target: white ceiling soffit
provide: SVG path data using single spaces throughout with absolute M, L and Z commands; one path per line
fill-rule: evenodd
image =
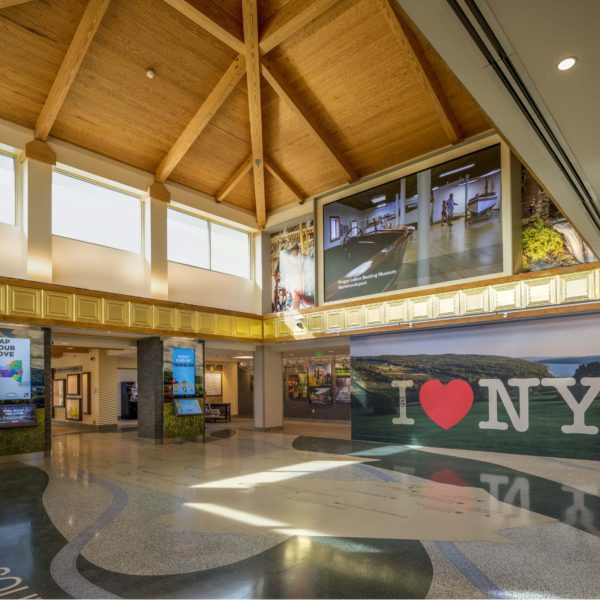
M 595 27 L 600 20 L 600 1 L 584 0 L 486 0 L 396 0 L 432 44 L 522 159 L 540 180 L 568 218 L 596 253 L 600 253 L 600 144 L 600 118 L 597 113 L 600 102 L 600 81 L 597 75 L 600 65 Z M 573 54 L 580 60 L 571 71 L 559 72 L 555 66 L 560 59 Z

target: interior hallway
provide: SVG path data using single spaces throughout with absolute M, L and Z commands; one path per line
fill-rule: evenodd
M 375 597 L 599 597 L 600 589 L 596 560 L 600 552 L 600 462 L 381 445 L 283 432 L 254 432 L 243 419 L 211 427 L 205 444 L 187 443 L 158 446 L 138 441 L 135 432 L 55 435 L 52 458 L 35 458 L 0 464 L 0 563 L 27 588 L 14 598 L 35 593 L 42 597 L 269 597 L 274 598 Z M 295 421 L 292 426 L 308 430 L 310 424 Z

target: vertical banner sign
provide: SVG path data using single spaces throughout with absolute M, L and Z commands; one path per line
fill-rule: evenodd
M 173 369 L 173 396 L 191 396 L 195 395 L 195 350 L 192 348 L 178 348 L 176 347 L 172 349 Z
M 0 400 L 27 400 L 31 399 L 30 354 L 30 339 L 25 339 L 2 337 L 0 334 Z
M 352 438 L 388 443 L 593 459 L 600 460 L 600 320 L 596 314 L 427 331 L 367 336 L 351 339 L 352 394 Z

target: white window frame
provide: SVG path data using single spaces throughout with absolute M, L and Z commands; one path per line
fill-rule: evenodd
M 22 205 L 21 200 L 22 195 L 21 192 L 22 187 L 21 184 L 21 170 L 19 158 L 16 152 L 13 152 L 0 146 L 0 155 L 12 158 L 14 162 L 14 170 L 13 174 L 14 178 L 14 190 L 13 223 L 0 222 L 1 225 L 9 227 L 20 227 L 22 223 L 21 210 L 20 211 Z
M 110 249 L 121 252 L 137 255 L 145 255 L 145 249 L 146 236 L 145 225 L 145 201 L 144 194 L 126 185 L 121 185 L 117 182 L 110 181 L 90 173 L 85 172 L 63 165 L 55 165 L 52 170 L 52 175 L 56 173 L 113 191 L 130 197 L 140 202 L 140 250 L 136 251 L 126 250 L 105 244 L 98 243 L 62 235 L 56 234 L 52 231 L 52 236 Z
M 167 210 L 176 211 L 198 219 L 207 222 L 208 226 L 208 251 L 209 265 L 208 269 L 204 267 L 200 267 L 167 259 L 174 264 L 180 264 L 188 267 L 212 272 L 227 276 L 245 280 L 254 280 L 255 273 L 254 256 L 253 237 L 252 233 L 242 228 L 236 227 L 226 223 L 200 215 L 179 206 L 172 206 L 170 205 Z M 228 228 L 246 235 L 248 246 L 249 273 L 248 277 L 226 273 L 212 268 L 212 225 L 214 224 Z M 168 213 L 167 215 L 167 237 L 168 235 Z

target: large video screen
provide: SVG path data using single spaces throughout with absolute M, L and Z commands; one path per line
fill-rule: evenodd
M 503 268 L 501 207 L 502 203 L 500 146 L 496 145 L 324 205 L 323 211 L 324 269 L 324 301 L 332 301 L 348 299 L 502 272 Z
M 176 347 L 172 349 L 173 377 L 173 397 L 194 396 L 196 393 L 195 379 L 196 381 L 195 362 L 195 350 L 192 348 L 182 348 Z
M 4 337 L 0 336 L 0 400 L 31 400 L 30 339 L 25 339 Z

